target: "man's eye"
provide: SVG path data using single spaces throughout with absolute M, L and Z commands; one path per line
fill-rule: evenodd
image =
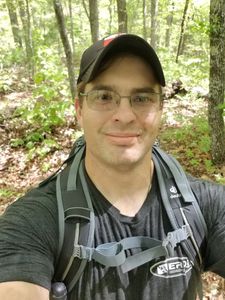
M 135 95 L 133 98 L 133 102 L 138 103 L 147 103 L 152 101 L 149 95 Z
M 146 105 L 156 104 L 158 102 L 158 98 L 157 94 L 151 93 L 144 93 L 142 94 L 138 94 L 133 96 L 132 102 L 134 103 L 141 104 L 148 104 Z
M 105 91 L 99 91 L 98 94 L 98 100 L 103 101 L 111 101 L 113 99 L 112 94 L 111 92 Z

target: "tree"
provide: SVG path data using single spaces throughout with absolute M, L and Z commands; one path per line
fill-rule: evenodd
M 32 33 L 32 28 L 30 14 L 29 0 L 26 0 L 24 3 L 24 0 L 18 0 L 19 9 L 20 17 L 22 22 L 23 30 L 23 37 L 25 44 L 27 60 L 28 67 L 29 73 L 30 76 L 33 77 L 34 73 L 33 52 L 33 48 Z
M 108 33 L 111 34 L 112 32 L 112 27 L 113 15 L 113 11 L 112 13 L 113 9 L 113 0 L 110 0 L 108 5 L 109 17 L 109 22 Z
M 98 4 L 98 0 L 89 0 L 89 16 L 91 31 L 92 41 L 93 43 L 97 41 L 99 38 L 99 21 Z
M 70 85 L 70 89 L 72 97 L 73 99 L 75 96 L 75 76 L 74 69 L 75 69 L 72 51 L 67 32 L 65 22 L 62 6 L 60 0 L 53 0 L 53 4 L 55 12 L 57 22 L 60 35 L 66 57 L 67 66 L 69 79 Z
M 126 4 L 126 0 L 117 0 L 117 6 L 118 22 L 118 32 L 123 33 L 127 33 L 128 29 L 127 28 L 127 15 Z
M 157 40 L 157 36 L 156 32 L 157 28 L 157 22 L 158 6 L 158 0 L 152 0 L 151 3 L 151 31 L 150 35 L 151 41 L 151 45 L 155 50 L 156 48 Z
M 171 4 L 169 4 L 169 14 L 167 15 L 166 22 L 167 26 L 166 29 L 165 46 L 167 48 L 171 47 L 170 46 L 171 29 L 172 27 L 173 21 L 174 7 L 174 3 L 173 0 Z
M 186 20 L 187 16 L 187 13 L 189 5 L 190 0 L 186 0 L 185 3 L 184 12 L 183 10 L 183 15 L 181 23 L 181 28 L 179 42 L 177 52 L 176 59 L 176 63 L 178 63 L 178 59 L 181 52 L 182 45 L 184 37 L 185 25 Z
M 97 41 L 99 38 L 99 17 L 98 4 L 98 0 L 89 0 L 89 10 L 87 7 L 86 1 L 84 0 L 82 1 L 84 9 L 89 20 L 91 32 L 92 41 L 93 43 Z
M 13 36 L 15 44 L 19 46 L 20 47 L 22 47 L 22 40 L 20 34 L 19 25 L 18 21 L 16 8 L 15 4 L 13 0 L 6 0 L 6 4 L 8 9 L 10 20 Z
M 75 53 L 75 48 L 74 33 L 74 27 L 73 16 L 72 1 L 70 0 L 68 1 L 69 6 L 70 22 L 70 33 L 72 45 L 72 50 L 74 56 Z
M 209 125 L 211 129 L 211 143 L 212 157 L 215 164 L 224 163 L 225 159 L 225 132 L 223 116 L 224 103 L 225 83 L 225 0 L 211 0 L 210 5 L 210 64 L 209 87 L 209 92 L 208 115 Z
M 143 36 L 146 40 L 147 38 L 147 32 L 146 17 L 147 13 L 146 4 L 146 0 L 143 0 L 142 5 L 143 22 Z

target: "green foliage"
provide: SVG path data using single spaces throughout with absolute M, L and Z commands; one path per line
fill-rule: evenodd
M 182 151 L 187 159 L 188 163 L 195 167 L 199 166 L 202 162 L 202 155 L 205 166 L 208 170 L 212 167 L 212 162 L 206 156 L 210 151 L 210 146 L 211 142 L 209 134 L 209 129 L 207 120 L 204 115 L 199 117 L 193 117 L 189 123 L 178 128 L 169 128 L 161 134 L 161 139 L 164 143 L 168 142 L 175 141 L 175 145 L 182 144 Z M 176 147 L 175 150 L 176 152 Z
M 36 71 L 34 77 L 34 82 L 36 85 L 34 95 L 42 95 L 49 100 L 55 97 L 59 94 L 66 96 L 68 96 L 67 73 L 63 65 L 63 63 L 60 59 L 56 50 L 48 47 L 49 46 L 39 46 L 36 52 L 35 57 Z
M 20 64 L 20 65 L 24 64 L 25 60 L 25 57 L 23 49 L 18 47 L 16 48 L 11 48 L 10 50 L 4 47 L 0 46 L 0 60 L 2 63 L 2 67 L 5 68 L 9 68 L 15 65 L 16 63 L 16 65 Z
M 219 109 L 223 110 L 223 114 L 225 117 L 225 95 L 224 98 L 224 103 L 219 105 L 218 107 Z
M 223 175 L 217 174 L 216 177 L 217 182 L 221 184 L 224 184 L 225 186 L 225 177 L 221 176 Z
M 3 93 L 4 94 L 11 91 L 12 89 L 11 87 L 13 82 L 12 77 L 11 79 L 8 73 L 7 75 L 5 71 L 4 75 L 3 73 L 0 79 L 0 93 Z
M 71 109 L 71 102 L 69 97 L 66 72 L 63 67 L 58 58 L 58 54 L 52 49 L 45 46 L 40 46 L 35 55 L 36 65 L 36 71 L 34 79 L 33 95 L 29 102 L 21 106 L 14 112 L 14 116 L 22 120 L 29 128 L 23 137 L 14 139 L 11 140 L 11 146 L 16 147 L 25 146 L 29 151 L 29 156 L 30 160 L 36 154 L 43 157 L 54 148 L 58 147 L 57 143 L 54 140 L 46 139 L 46 134 L 50 134 L 55 127 L 62 126 L 65 122 L 65 116 L 67 111 Z
M 32 140 L 36 142 L 37 135 L 40 140 L 40 134 L 47 133 L 51 132 L 52 127 L 57 126 L 63 125 L 65 121 L 64 116 L 65 110 L 69 107 L 69 103 L 57 100 L 58 99 L 50 101 L 43 98 L 38 100 L 34 99 L 30 101 L 32 102 L 27 106 L 25 106 L 16 110 L 15 115 L 20 116 L 23 120 L 32 125 L 35 129 L 38 128 L 38 133 L 32 134 Z
M 14 139 L 15 138 L 11 139 L 10 143 L 11 147 L 16 148 L 22 146 L 24 146 L 25 142 L 22 138 L 16 138 Z
M 65 116 L 66 110 L 70 108 L 70 103 L 65 101 L 50 101 L 42 99 L 42 101 L 36 101 L 33 99 L 28 106 L 17 109 L 15 114 L 26 123 L 31 125 L 29 129 L 26 132 L 23 137 L 17 138 L 11 140 L 11 147 L 26 147 L 28 151 L 28 159 L 31 160 L 37 155 L 43 158 L 51 151 L 59 148 L 58 143 L 54 139 L 48 138 L 52 131 L 55 127 L 63 125 L 65 121 Z
M 51 163 L 47 162 L 44 162 L 42 165 L 41 170 L 42 168 L 42 171 L 46 173 L 51 167 Z
M 178 64 L 175 61 L 175 53 L 171 54 L 166 49 L 160 48 L 159 53 L 160 57 L 163 57 L 162 62 L 163 67 L 165 71 L 165 76 L 168 83 L 173 81 L 179 78 L 183 83 L 185 87 L 189 87 L 200 86 L 205 89 L 208 89 L 208 78 L 207 76 L 209 72 L 209 62 L 205 58 L 201 57 L 196 58 L 192 57 L 188 58 L 187 56 L 180 56 Z
M 9 198 L 15 195 L 16 193 L 14 191 L 4 188 L 0 188 L 0 199 Z
M 43 158 L 49 153 L 52 151 L 60 148 L 59 144 L 54 140 L 52 139 L 44 139 L 39 145 L 37 144 L 33 144 L 31 148 L 29 148 L 28 155 L 28 160 L 32 160 L 37 156 L 41 158 Z
M 204 162 L 207 172 L 207 173 L 211 174 L 215 172 L 215 166 L 213 164 L 212 160 L 206 159 L 205 158 Z

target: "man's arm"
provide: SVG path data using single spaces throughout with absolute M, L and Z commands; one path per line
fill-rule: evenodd
M 49 300 L 49 291 L 46 289 L 38 285 L 25 282 L 15 281 L 11 281 L 13 282 L 6 282 L 0 283 L 0 299 L 9 300 Z

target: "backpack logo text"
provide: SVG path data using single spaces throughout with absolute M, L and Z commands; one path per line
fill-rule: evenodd
M 184 276 L 190 271 L 192 267 L 191 263 L 187 257 L 173 257 L 175 258 L 170 258 L 155 264 L 150 268 L 150 272 L 154 275 L 158 277 L 167 278 L 171 278 L 175 277 Z

